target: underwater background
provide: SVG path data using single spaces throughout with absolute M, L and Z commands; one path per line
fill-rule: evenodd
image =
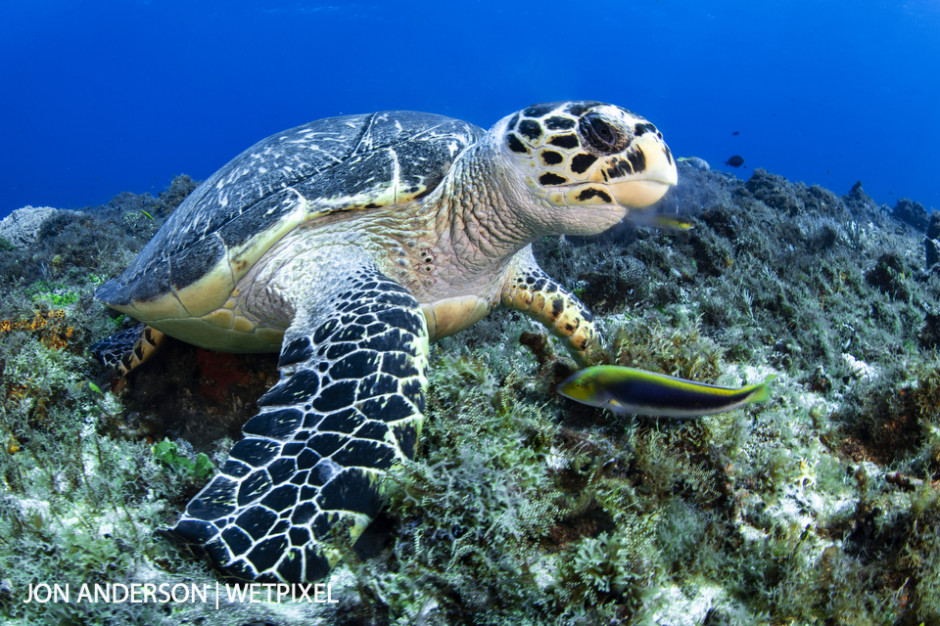
M 620 104 L 654 120 L 677 155 L 697 155 L 720 167 L 733 154 L 744 157 L 744 168 L 763 167 L 791 178 L 844 193 L 859 179 L 878 202 L 892 203 L 904 195 L 931 207 L 940 205 L 936 174 L 940 133 L 936 107 L 940 99 L 940 4 L 934 0 L 903 2 L 817 0 L 766 1 L 601 0 L 588 3 L 463 1 L 359 2 L 124 0 L 4 2 L 0 27 L 0 217 L 26 204 L 74 208 L 103 203 L 120 191 L 158 192 L 179 172 L 202 180 L 243 149 L 269 134 L 322 117 L 387 109 L 411 109 L 451 115 L 488 128 L 500 118 L 531 103 L 565 99 L 592 99 Z
M 754 2 L 432 3 L 174 2 L 130 1 L 5 3 L 0 24 L 0 216 L 26 205 L 38 206 L 0 224 L 0 574 L 0 624 L 207 625 L 658 624 L 664 626 L 782 624 L 940 624 L 940 226 L 937 177 L 940 2 Z M 387 507 L 331 574 L 333 605 L 287 602 L 49 603 L 24 603 L 25 589 L 36 584 L 216 584 L 217 574 L 161 535 L 227 456 L 259 396 L 277 380 L 277 355 L 234 355 L 205 351 L 175 340 L 123 380 L 93 358 L 90 345 L 134 323 L 93 299 L 94 288 L 122 271 L 196 185 L 251 143 L 281 129 L 334 114 L 402 108 L 449 114 L 484 126 L 533 102 L 566 98 L 603 99 L 636 110 L 658 126 L 678 158 L 679 179 L 660 207 L 679 218 L 678 229 L 625 224 L 595 238 L 547 238 L 533 244 L 540 264 L 594 310 L 612 362 L 732 387 L 770 380 L 770 399 L 729 413 L 685 420 L 627 417 L 573 403 L 554 392 L 576 365 L 543 327 L 511 311 L 497 311 L 467 330 L 432 345 L 426 421 L 417 458 L 390 472 Z

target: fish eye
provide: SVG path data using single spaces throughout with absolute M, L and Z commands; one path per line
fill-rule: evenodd
M 590 112 L 581 118 L 579 125 L 580 134 L 590 145 L 599 151 L 606 154 L 618 152 L 624 148 L 627 142 L 623 135 L 607 122 L 597 112 Z

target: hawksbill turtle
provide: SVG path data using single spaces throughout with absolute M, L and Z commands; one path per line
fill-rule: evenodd
M 597 102 L 573 101 L 534 105 L 501 119 L 488 132 L 464 121 L 427 113 L 390 111 L 322 119 L 269 136 L 237 156 L 193 191 L 121 275 L 97 289 L 96 298 L 143 323 L 104 347 L 106 358 L 125 372 L 140 363 L 164 333 L 203 348 L 234 352 L 279 352 L 280 381 L 264 394 L 221 470 L 188 505 L 172 532 L 225 574 L 239 579 L 296 583 L 324 578 L 340 556 L 327 539 L 339 523 L 356 538 L 380 509 L 383 475 L 397 460 L 414 457 L 424 418 L 428 341 L 466 329 L 500 304 L 527 313 L 564 339 L 574 357 L 583 364 L 595 363 L 603 350 L 591 314 L 577 297 L 538 267 L 529 244 L 547 235 L 600 233 L 620 221 L 632 209 L 650 206 L 678 181 L 675 161 L 657 128 L 643 117 L 617 106 Z

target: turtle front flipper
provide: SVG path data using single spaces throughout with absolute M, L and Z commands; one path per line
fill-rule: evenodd
M 107 366 L 118 370 L 123 377 L 131 371 L 140 365 L 156 352 L 166 336 L 163 332 L 144 324 L 139 324 L 135 327 L 117 333 L 90 346 L 93 354 Z
M 310 304 L 301 306 L 285 335 L 279 363 L 282 379 L 259 400 L 260 412 L 243 426 L 244 439 L 236 443 L 220 472 L 189 504 L 172 533 L 211 560 L 222 571 L 237 578 L 294 583 L 323 579 L 340 556 L 328 541 L 332 529 L 342 522 L 355 539 L 379 511 L 382 478 L 393 463 L 405 457 L 413 458 L 423 421 L 428 345 L 427 326 L 416 299 L 402 287 L 386 278 L 370 262 L 367 267 L 336 276 L 309 296 Z
M 533 256 L 530 245 L 516 254 L 510 274 L 501 294 L 502 305 L 521 311 L 545 325 L 555 335 L 564 339 L 569 350 L 580 365 L 591 365 L 603 362 L 605 358 L 599 335 L 593 321 L 593 314 L 576 296 L 540 268 Z

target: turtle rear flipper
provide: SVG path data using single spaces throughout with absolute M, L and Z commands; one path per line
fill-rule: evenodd
M 320 288 L 328 294 L 312 295 L 308 305 L 302 304 L 285 335 L 279 363 L 282 379 L 259 400 L 260 412 L 243 426 L 245 438 L 236 443 L 220 472 L 191 502 L 171 533 L 205 556 L 223 572 L 237 578 L 297 583 L 324 578 L 340 556 L 328 542 L 329 534 L 338 523 L 348 524 L 353 539 L 359 535 L 380 509 L 381 482 L 388 468 L 400 458 L 413 458 L 424 417 L 428 334 L 419 303 L 407 290 L 383 276 L 370 261 L 366 269 L 351 269 Z
M 163 332 L 144 324 L 139 324 L 134 327 L 117 333 L 91 346 L 92 353 L 107 366 L 117 370 L 125 377 L 129 372 L 140 365 L 156 352 L 166 336 Z

